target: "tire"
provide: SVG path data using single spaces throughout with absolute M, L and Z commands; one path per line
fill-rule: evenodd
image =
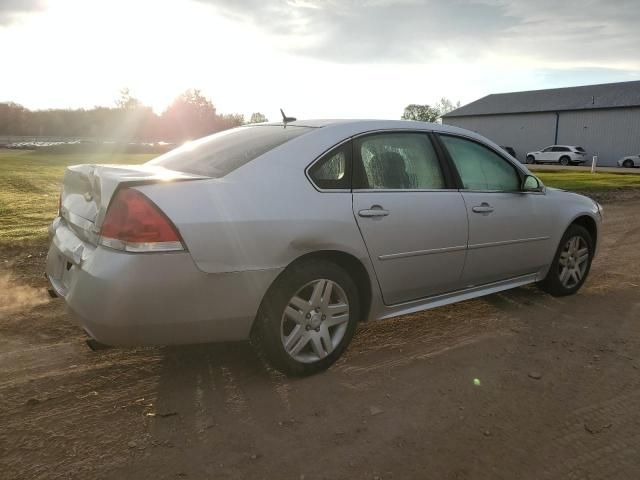
M 554 296 L 565 296 L 574 294 L 581 288 L 589 273 L 594 251 L 594 245 L 592 237 L 586 229 L 580 225 L 572 224 L 565 232 L 560 242 L 547 276 L 538 285 L 544 291 Z M 570 271 L 574 269 L 575 273 L 565 273 L 565 270 Z M 584 248 L 588 250 L 581 255 L 579 254 Z M 586 257 L 582 263 L 580 260 L 586 253 Z M 576 244 L 570 245 L 573 240 Z
M 258 313 L 252 336 L 252 342 L 259 352 L 274 368 L 289 376 L 305 376 L 315 374 L 328 368 L 342 355 L 354 335 L 361 310 L 358 289 L 352 278 L 338 264 L 322 260 L 310 260 L 290 267 L 276 280 L 265 296 Z M 328 298 L 328 305 L 322 303 L 323 298 Z M 326 297 L 326 293 L 329 288 L 331 293 Z
M 526 164 L 536 164 L 534 156 L 530 155 L 529 154 L 526 158 Z
M 568 156 L 564 156 L 560 158 L 560 164 L 563 166 L 568 166 L 571 162 L 570 163 L 570 159 Z
M 633 168 L 634 166 L 634 162 L 631 160 L 628 159 L 623 162 L 623 167 L 628 168 Z

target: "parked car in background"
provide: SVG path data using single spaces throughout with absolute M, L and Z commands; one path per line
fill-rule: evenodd
M 636 167 L 640 167 L 640 154 L 636 154 L 638 155 L 632 155 L 626 156 L 619 160 L 618 161 L 617 163 L 619 167 L 631 168 Z
M 574 164 L 584 164 L 587 160 L 587 155 L 584 149 L 579 146 L 553 145 L 544 148 L 540 151 L 528 152 L 526 156 L 526 163 L 530 164 L 541 163 L 558 163 L 564 166 Z
M 516 153 L 513 147 L 507 146 L 501 146 L 503 145 L 499 146 L 513 157 L 516 158 Z
M 348 345 L 359 321 L 408 314 L 532 283 L 557 296 L 574 294 L 583 285 L 595 253 L 603 210 L 595 201 L 577 194 L 545 187 L 528 169 L 483 136 L 459 128 L 413 121 L 324 121 L 316 120 L 243 126 L 190 142 L 143 165 L 77 165 L 65 169 L 59 213 L 52 223 L 46 272 L 53 294 L 64 298 L 77 324 L 98 341 L 110 345 L 186 344 L 250 339 L 275 367 L 289 374 L 302 375 L 322 371 L 338 359 Z

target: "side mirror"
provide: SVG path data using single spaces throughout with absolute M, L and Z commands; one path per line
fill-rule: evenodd
M 543 187 L 539 180 L 535 176 L 531 175 L 527 175 L 524 179 L 522 186 L 522 191 L 527 192 L 541 192 Z

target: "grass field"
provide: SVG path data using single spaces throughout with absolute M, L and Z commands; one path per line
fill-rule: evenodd
M 0 150 L 0 245 L 25 240 L 41 239 L 46 237 L 48 225 L 55 216 L 57 211 L 61 179 L 66 166 L 83 163 L 116 163 L 125 164 L 142 163 L 154 157 L 150 154 L 55 154 L 30 151 Z
M 61 179 L 66 166 L 83 163 L 99 163 L 139 164 L 153 158 L 154 154 L 109 154 L 105 153 L 93 154 L 56 154 L 28 151 L 0 150 L 0 245 L 14 242 L 45 239 L 48 225 L 56 214 Z M 584 172 L 537 172 L 539 176 L 547 186 L 556 187 L 588 193 L 616 189 L 640 188 L 640 175 L 620 175 L 608 173 L 591 174 Z
M 636 175 L 632 174 L 601 173 L 591 174 L 590 172 L 560 171 L 557 172 L 539 171 L 534 173 L 543 181 L 546 186 L 578 191 L 582 192 L 597 191 L 626 188 L 640 188 L 640 174 Z

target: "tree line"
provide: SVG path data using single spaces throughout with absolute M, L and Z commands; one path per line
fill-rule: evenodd
M 428 104 L 410 104 L 406 106 L 400 119 L 407 120 L 411 120 L 427 122 L 435 122 L 440 120 L 442 116 L 460 107 L 461 105 L 459 101 L 455 103 L 444 97 L 432 106 Z
M 268 121 L 265 115 L 259 112 L 253 113 L 248 120 L 241 114 L 220 114 L 212 101 L 196 89 L 189 89 L 178 96 L 161 114 L 157 114 L 149 107 L 133 96 L 128 89 L 122 89 L 114 107 L 97 106 L 91 109 L 64 109 L 30 110 L 16 103 L 10 102 L 0 103 L 0 136 L 62 137 L 67 138 L 89 138 L 130 142 L 155 142 L 162 141 L 177 143 L 204 136 L 248 123 L 256 123 Z M 425 104 L 411 104 L 405 107 L 401 119 L 431 122 L 438 121 L 441 116 L 460 106 L 460 101 L 455 104 L 443 97 L 439 102 L 432 106 Z
M 259 112 L 253 113 L 247 121 L 242 114 L 222 114 L 218 112 L 212 101 L 196 89 L 189 89 L 178 96 L 161 114 L 157 114 L 132 95 L 128 89 L 123 89 L 113 108 L 98 106 L 91 109 L 62 109 L 30 110 L 16 103 L 10 102 L 0 103 L 0 135 L 59 137 L 71 137 L 107 139 L 119 141 L 154 142 L 162 141 L 171 142 L 180 142 L 200 137 L 247 123 L 255 123 L 268 121 L 265 115 Z

